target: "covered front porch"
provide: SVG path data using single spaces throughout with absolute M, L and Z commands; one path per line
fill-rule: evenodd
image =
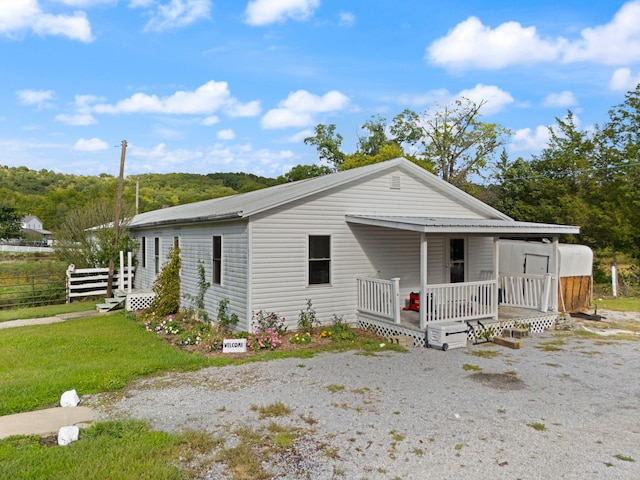
M 361 277 L 357 278 L 358 290 L 358 301 L 357 314 L 359 324 L 364 328 L 373 328 L 382 336 L 407 335 L 414 338 L 414 344 L 424 346 L 426 326 L 432 322 L 454 321 L 466 324 L 469 330 L 468 335 L 470 341 L 476 342 L 490 335 L 499 335 L 506 328 L 527 326 L 532 332 L 540 332 L 552 326 L 558 314 L 557 310 L 551 308 L 553 279 L 551 275 L 510 275 L 500 275 L 498 281 L 493 280 L 433 285 L 426 285 L 420 294 L 412 292 L 410 300 L 401 298 L 398 278 L 389 280 Z M 485 272 L 488 277 L 493 272 Z M 422 298 L 429 299 L 425 303 Z
M 437 218 L 348 215 L 347 219 L 376 270 L 376 274 L 357 276 L 357 318 L 362 327 L 374 328 L 383 335 L 409 335 L 414 337 L 416 346 L 423 344 L 428 323 L 452 321 L 468 325 L 469 337 L 472 341 L 483 335 L 498 334 L 505 328 L 527 325 L 532 331 L 541 331 L 552 325 L 558 314 L 558 243 L 560 234 L 580 232 L 577 227 L 519 222 L 506 218 L 501 219 Z M 546 274 L 505 273 L 500 271 L 499 239 L 515 237 L 545 239 L 553 244 L 553 254 Z

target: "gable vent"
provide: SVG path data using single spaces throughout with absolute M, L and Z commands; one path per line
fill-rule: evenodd
M 401 187 L 401 177 L 397 175 L 392 175 L 390 179 L 390 188 L 393 189 L 400 189 Z

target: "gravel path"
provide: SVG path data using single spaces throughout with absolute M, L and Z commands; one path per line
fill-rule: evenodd
M 452 478 L 487 479 L 640 479 L 640 341 L 584 338 L 574 333 L 545 332 L 526 339 L 524 349 L 516 350 L 485 344 L 445 352 L 417 347 L 406 353 L 384 352 L 371 357 L 352 352 L 319 355 L 309 359 L 288 359 L 233 367 L 213 368 L 143 380 L 116 397 L 105 395 L 83 399 L 96 409 L 99 419 L 126 417 L 148 420 L 155 428 L 168 431 L 201 430 L 227 437 L 226 448 L 239 440 L 231 432 L 246 425 L 257 430 L 273 423 L 309 430 L 286 452 L 274 457 L 272 463 L 264 467 L 279 479 L 448 479 Z M 256 407 L 270 406 L 279 401 L 292 409 L 288 416 L 260 419 Z M 215 463 L 198 478 L 207 479 L 230 478 L 223 464 Z M 477 352 L 496 352 L 494 357 L 478 356 Z

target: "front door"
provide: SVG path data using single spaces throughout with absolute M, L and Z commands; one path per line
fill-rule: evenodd
M 466 277 L 465 267 L 466 247 L 466 243 L 464 238 L 450 238 L 448 246 L 449 253 L 448 257 L 449 261 L 448 263 L 449 279 L 449 283 L 457 283 L 464 282 Z

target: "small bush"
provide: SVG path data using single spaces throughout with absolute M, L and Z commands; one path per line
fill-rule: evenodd
M 253 323 L 254 331 L 263 331 L 272 330 L 281 335 L 285 333 L 287 329 L 286 324 L 286 319 L 279 316 L 276 312 L 267 313 L 260 309 L 255 315 L 254 321 Z
M 357 337 L 356 332 L 344 321 L 342 316 L 336 315 L 334 313 L 332 323 L 330 326 L 324 328 L 320 335 L 321 337 L 330 338 L 336 342 L 343 341 L 354 341 Z
M 301 310 L 298 321 L 298 329 L 303 332 L 311 332 L 314 327 L 321 325 L 317 317 L 316 312 L 313 308 L 311 299 L 307 299 L 307 305 L 306 310 Z
M 225 298 L 219 302 L 217 316 L 217 322 L 220 328 L 226 331 L 232 330 L 238 323 L 239 320 L 237 315 L 235 313 L 228 315 L 228 309 L 229 299 Z

